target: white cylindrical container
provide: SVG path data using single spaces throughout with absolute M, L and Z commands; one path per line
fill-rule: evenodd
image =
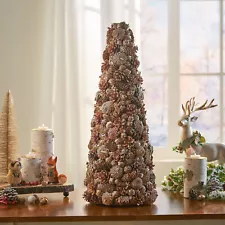
M 32 130 L 31 135 L 31 144 L 32 152 L 34 152 L 38 154 L 44 154 L 53 155 L 54 145 L 54 134 L 52 130 L 46 127 L 42 126 L 38 128 Z
M 185 158 L 184 165 L 184 174 L 185 172 L 184 179 L 184 196 L 185 198 L 189 198 L 189 193 L 192 187 L 198 184 L 199 182 L 203 182 L 205 186 L 207 179 L 207 158 L 205 157 L 200 157 L 199 155 L 195 155 L 187 158 Z
M 47 127 L 45 127 L 44 125 L 40 127 L 32 130 L 31 135 L 31 145 L 32 151 L 35 155 L 36 157 L 41 158 L 41 172 L 43 177 L 46 177 L 47 175 L 47 164 L 48 160 L 52 155 L 53 157 L 54 147 L 54 134 L 52 130 Z
M 22 180 L 26 182 L 26 183 L 31 182 L 37 182 L 41 181 L 41 173 L 40 162 L 41 162 L 39 158 L 34 158 L 23 156 L 25 157 L 21 157 L 21 161 L 22 167 L 21 171 L 22 175 Z

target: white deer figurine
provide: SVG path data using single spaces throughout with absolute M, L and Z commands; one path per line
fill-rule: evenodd
M 214 104 L 213 105 L 214 99 L 207 105 L 208 101 L 206 99 L 205 103 L 198 107 L 196 107 L 195 103 L 195 99 L 194 97 L 192 98 L 186 102 L 185 107 L 182 103 L 182 107 L 183 113 L 182 118 L 178 121 L 178 125 L 182 128 L 181 140 L 182 142 L 187 139 L 192 137 L 193 135 L 191 126 L 191 122 L 195 121 L 199 118 L 195 116 L 191 116 L 194 112 L 211 108 L 218 106 Z M 191 146 L 195 153 L 203 157 L 206 157 L 208 162 L 218 160 L 219 165 L 220 164 L 224 164 L 225 162 L 225 145 L 221 143 L 203 143 L 202 145 L 192 146 Z

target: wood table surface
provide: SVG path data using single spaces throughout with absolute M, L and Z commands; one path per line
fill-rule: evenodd
M 158 193 L 159 195 L 155 204 L 151 206 L 133 207 L 111 207 L 91 205 L 85 202 L 82 198 L 83 190 L 81 189 L 75 189 L 75 191 L 70 193 L 69 198 L 64 198 L 61 193 L 44 194 L 40 194 L 39 197 L 46 196 L 49 198 L 49 205 L 40 206 L 24 204 L 26 205 L 12 205 L 10 206 L 0 205 L 0 222 L 34 222 L 79 221 L 109 221 L 156 220 L 185 220 L 208 219 L 225 219 L 225 203 L 216 201 L 196 201 L 184 199 L 181 195 L 163 191 L 158 187 Z M 27 198 L 27 194 L 22 196 Z

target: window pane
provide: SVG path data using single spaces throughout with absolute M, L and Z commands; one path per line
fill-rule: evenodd
M 141 27 L 141 49 L 142 71 L 145 71 L 155 73 L 163 73 L 167 72 L 167 16 L 168 18 L 167 11 L 167 1 L 163 0 L 141 0 L 141 11 L 140 15 Z
M 203 104 L 205 100 L 211 100 L 215 97 L 215 103 L 219 104 L 220 98 L 220 81 L 219 76 L 194 76 L 191 75 L 187 76 L 181 76 L 180 81 L 181 104 L 184 103 L 192 97 L 196 97 L 196 103 Z M 199 116 L 198 120 L 193 123 L 192 126 L 193 130 L 198 130 L 206 138 L 207 142 L 211 142 L 220 141 L 220 111 L 219 107 L 214 108 L 202 111 L 197 111 L 194 115 Z
M 168 130 L 167 132 L 168 117 L 167 110 L 168 112 L 167 90 L 167 76 L 163 75 L 152 76 L 148 74 L 143 73 L 145 93 L 145 102 L 147 113 L 147 119 L 150 131 L 149 132 L 151 144 L 154 146 L 166 146 L 167 144 Z
M 215 72 L 219 72 L 219 11 L 219 1 L 181 1 L 180 22 L 180 42 L 181 48 L 180 52 L 181 56 L 181 67 L 180 69 L 182 73 L 200 73 Z

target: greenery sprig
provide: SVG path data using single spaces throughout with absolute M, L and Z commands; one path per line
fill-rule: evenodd
M 164 179 L 161 184 L 163 189 L 166 190 L 168 190 L 174 192 L 183 192 L 183 188 L 184 176 L 185 175 L 183 167 L 179 167 L 176 170 L 172 169 L 171 169 L 169 174 L 168 175 L 164 177 Z M 208 163 L 207 168 L 207 181 L 209 181 L 210 180 L 212 176 L 216 177 L 220 182 L 225 183 L 225 166 L 213 163 Z
M 204 137 L 202 136 L 200 132 L 196 131 L 194 131 L 192 136 L 179 143 L 179 145 L 172 148 L 172 150 L 177 152 L 180 153 L 186 152 L 186 150 L 192 146 L 202 146 L 206 141 Z

